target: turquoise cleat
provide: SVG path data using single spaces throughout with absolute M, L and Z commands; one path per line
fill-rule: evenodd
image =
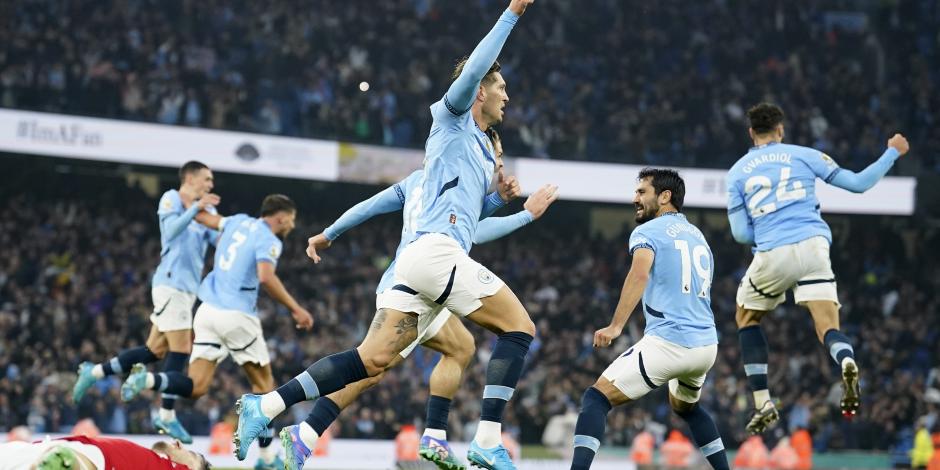
M 78 404 L 82 399 L 89 388 L 94 385 L 97 380 L 92 374 L 94 366 L 92 363 L 86 361 L 80 364 L 78 370 L 78 378 L 73 388 L 72 395 L 73 403 Z
M 270 420 L 262 412 L 260 404 L 261 400 L 261 395 L 246 394 L 237 400 L 235 410 L 238 417 L 238 425 L 233 440 L 235 447 L 235 455 L 237 459 L 241 461 L 245 459 L 249 448 L 252 442 L 267 429 Z
M 440 470 L 465 470 L 466 468 L 456 457 L 446 440 L 441 440 L 428 436 L 422 436 L 419 445 L 419 455 L 424 459 L 434 463 Z
M 121 399 L 125 402 L 129 402 L 139 394 L 142 390 L 146 388 L 146 383 L 147 371 L 145 365 L 138 363 L 132 366 L 130 374 L 122 385 L 121 388 Z
M 311 455 L 312 451 L 303 442 L 299 434 L 299 425 L 294 425 L 283 428 L 280 432 L 279 435 L 283 447 L 285 451 L 286 460 L 283 467 L 286 470 L 298 470 L 302 469 L 305 461 Z
M 273 462 L 269 463 L 264 462 L 261 458 L 258 459 L 254 467 L 254 470 L 281 470 L 285 468 L 285 464 L 283 460 L 278 456 L 276 456 Z
M 516 470 L 516 467 L 512 461 L 507 450 L 501 445 L 487 449 L 482 449 L 474 440 L 469 447 L 467 458 L 471 465 L 489 470 Z
M 152 424 L 160 434 L 165 434 L 173 438 L 178 440 L 184 444 L 192 444 L 193 440 L 189 433 L 176 418 L 170 421 L 164 421 L 159 416 L 152 419 Z

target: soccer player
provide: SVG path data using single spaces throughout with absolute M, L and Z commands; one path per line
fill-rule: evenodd
M 129 372 L 134 363 L 148 364 L 165 357 L 164 372 L 181 372 L 185 368 L 192 346 L 192 312 L 204 265 L 206 250 L 217 234 L 194 220 L 200 212 L 214 212 L 214 208 L 220 201 L 219 196 L 211 193 L 214 182 L 212 171 L 204 164 L 197 161 L 189 161 L 179 171 L 181 186 L 177 191 L 172 189 L 162 194 L 157 211 L 161 237 L 161 260 L 152 278 L 152 298 L 154 310 L 150 317 L 152 325 L 146 345 L 120 352 L 116 357 L 100 364 L 80 363 L 77 379 L 72 392 L 73 402 L 78 403 L 90 387 L 98 380 L 107 376 Z M 176 397 L 171 394 L 163 394 L 161 409 L 153 421 L 154 428 L 188 444 L 193 439 L 176 418 L 174 408 Z
M 427 407 L 426 428 L 419 444 L 419 455 L 446 470 L 460 470 L 464 469 L 447 442 L 447 426 L 450 406 L 461 380 L 463 371 L 468 367 L 475 351 L 474 339 L 461 321 L 442 306 L 435 306 L 443 311 L 433 319 L 432 324 L 418 324 L 418 338 L 392 361 L 391 368 L 408 356 L 419 344 L 443 354 L 430 376 L 430 396 Z M 351 208 L 323 232 L 309 239 L 308 255 L 316 262 L 320 261 L 318 251 L 327 248 L 344 232 L 379 214 L 402 210 L 404 222 L 411 219 L 416 186 L 423 176 L 423 170 L 418 170 L 401 181 Z M 379 382 L 383 373 L 347 386 L 341 390 L 317 399 L 309 418 L 298 426 L 291 426 L 280 431 L 290 467 L 291 459 L 301 461 L 308 457 L 317 440 L 343 409 L 347 407 L 362 393 Z M 541 217 L 557 197 L 557 186 L 546 185 L 528 197 L 524 205 L 525 209 L 507 217 L 490 217 L 481 221 L 474 238 L 474 244 L 486 243 L 506 235 Z M 376 291 L 377 297 L 385 296 L 392 287 L 395 265 L 394 259 L 383 275 Z M 486 131 L 493 142 L 498 168 L 502 167 L 502 146 L 494 127 Z M 396 257 L 414 236 L 404 225 L 400 244 L 396 252 Z
M 229 355 L 245 372 L 254 393 L 264 393 L 275 389 L 268 351 L 257 310 L 258 289 L 261 284 L 273 299 L 289 309 L 299 329 L 310 330 L 314 319 L 287 291 L 274 271 L 282 250 L 282 241 L 295 227 L 296 206 L 286 195 L 272 194 L 263 199 L 260 219 L 241 214 L 224 217 L 216 216 L 204 217 L 204 223 L 221 231 L 215 256 L 213 269 L 202 282 L 197 295 L 202 302 L 196 313 L 193 326 L 195 338 L 188 376 L 178 372 L 156 374 L 147 372 L 142 364 L 136 364 L 122 387 L 122 397 L 134 397 L 145 388 L 196 399 L 207 393 L 217 365 Z M 274 431 L 269 428 L 259 441 L 261 455 L 255 469 L 282 467 L 276 446 L 271 446 Z
M 0 458 L 3 468 L 25 468 L 43 470 L 49 469 L 104 470 L 182 470 L 187 468 L 191 470 L 207 470 L 210 466 L 203 455 L 183 449 L 177 443 L 157 442 L 149 449 L 124 439 L 100 437 L 71 436 L 63 438 L 33 442 L 11 442 L 0 444 Z
M 850 339 L 839 330 L 839 305 L 835 279 L 830 262 L 831 231 L 821 216 L 815 190 L 815 178 L 859 194 L 873 187 L 890 169 L 895 161 L 909 150 L 909 144 L 902 135 L 896 134 L 888 140 L 887 148 L 879 159 L 860 173 L 842 169 L 827 154 L 811 148 L 782 143 L 784 136 L 784 113 L 777 105 L 761 103 L 748 110 L 749 134 L 755 146 L 728 171 L 728 215 L 734 239 L 742 244 L 755 245 L 754 258 L 738 289 L 736 315 L 742 359 L 756 409 L 746 428 L 751 434 L 761 433 L 778 421 L 779 415 L 768 390 L 768 344 L 760 326 L 761 319 L 785 300 L 785 291 L 793 289 L 796 303 L 809 309 L 818 338 L 841 368 L 843 393 L 840 406 L 845 417 L 854 417 L 860 404 L 859 373 Z
M 506 450 L 501 444 L 501 422 L 504 409 L 520 376 L 536 328 L 521 303 L 499 278 L 467 255 L 480 219 L 490 214 L 495 206 L 486 192 L 495 170 L 495 159 L 485 131 L 502 120 L 504 107 L 509 98 L 496 59 L 512 28 L 533 0 L 512 0 L 494 27 L 465 62 L 458 64 L 454 81 L 442 99 L 430 106 L 433 121 L 426 147 L 424 171 L 408 225 L 415 238 L 398 256 L 392 290 L 381 299 L 380 309 L 367 336 L 358 347 L 320 359 L 293 380 L 264 396 L 244 395 L 236 405 L 239 421 L 235 436 L 237 457 L 243 459 L 248 446 L 273 418 L 293 404 L 331 393 L 359 380 L 378 375 L 388 367 L 397 355 L 417 338 L 419 316 L 434 313 L 433 305 L 443 305 L 451 312 L 467 318 L 500 335 L 488 365 L 480 425 L 468 453 L 468 460 L 485 468 L 499 470 L 515 468 Z
M 681 214 L 685 192 L 684 180 L 672 169 L 647 169 L 640 171 L 634 199 L 638 225 L 629 238 L 629 250 L 633 258 L 611 323 L 594 334 L 594 347 L 608 347 L 617 338 L 640 300 L 646 321 L 644 336 L 610 365 L 592 387 L 585 391 L 575 431 L 572 469 L 589 469 L 605 432 L 607 415 L 612 407 L 636 400 L 668 381 L 670 406 L 688 424 L 693 438 L 712 467 L 718 469 L 729 469 L 722 441 L 712 417 L 697 404 L 703 383 L 716 358 L 718 338 L 710 303 L 710 290 L 715 263 L 710 248 L 701 231 Z

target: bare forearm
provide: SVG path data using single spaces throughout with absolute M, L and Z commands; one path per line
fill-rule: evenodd
M 610 325 L 616 326 L 621 328 L 625 326 L 636 306 L 642 297 L 644 291 L 648 280 L 648 274 L 639 275 L 631 271 L 628 275 L 624 283 L 619 301 Z
M 297 310 L 301 308 L 294 298 L 290 295 L 280 280 L 277 276 L 272 276 L 263 282 L 262 283 L 266 292 L 276 301 L 280 303 L 292 311 Z

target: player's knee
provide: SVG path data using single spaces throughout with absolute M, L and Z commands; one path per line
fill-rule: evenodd
M 763 312 L 760 312 L 743 308 L 739 306 L 736 311 L 735 317 L 738 328 L 742 328 L 759 324 Z
M 167 343 L 164 341 L 149 341 L 146 345 L 147 347 L 157 358 L 162 360 L 166 355 L 169 349 Z
M 457 334 L 455 342 L 451 346 L 452 354 L 450 354 L 460 365 L 464 367 L 468 366 L 476 352 L 475 340 L 472 335 L 468 330 L 464 329 Z
M 368 376 L 372 378 L 381 374 L 392 365 L 397 353 L 394 354 L 386 351 L 383 351 L 362 359 Z
M 697 403 L 689 403 L 678 399 L 671 394 L 670 393 L 669 398 L 670 405 L 672 409 L 678 416 L 682 417 L 686 415 L 692 411 L 697 405 Z
M 524 333 L 534 337 L 536 333 L 536 327 L 534 323 L 525 311 L 523 309 L 521 317 L 513 326 L 513 329 L 510 331 L 516 331 Z
M 199 398 L 203 396 L 208 393 L 209 387 L 209 381 L 203 382 L 194 382 L 193 387 L 192 393 L 190 398 L 194 400 Z

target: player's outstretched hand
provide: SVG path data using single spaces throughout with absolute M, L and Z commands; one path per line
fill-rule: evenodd
M 505 177 L 501 169 L 498 174 L 497 189 L 500 196 L 504 202 L 510 202 L 522 194 L 521 186 L 517 178 L 514 176 Z
M 620 336 L 622 331 L 622 327 L 619 328 L 613 325 L 608 326 L 596 331 L 594 335 L 594 341 L 593 343 L 594 347 L 607 347 L 611 345 L 614 339 Z
M 219 195 L 213 193 L 209 193 L 198 200 L 197 205 L 199 208 L 199 210 L 205 210 L 211 206 L 216 206 L 220 204 L 221 199 Z
M 895 135 L 891 137 L 888 141 L 888 147 L 894 148 L 898 151 L 899 155 L 905 155 L 909 150 L 909 144 L 906 138 L 900 133 L 896 133 Z
M 534 219 L 540 218 L 551 204 L 557 199 L 558 195 L 557 191 L 558 187 L 556 185 L 546 184 L 530 195 L 524 204 L 524 208 L 530 212 L 534 217 Z
M 314 322 L 313 316 L 306 309 L 300 308 L 291 312 L 291 314 L 294 319 L 296 323 L 296 328 L 302 330 L 306 330 L 308 331 L 312 329 Z
M 509 8 L 512 12 L 518 16 L 521 16 L 525 11 L 528 6 L 534 3 L 534 0 L 512 0 L 510 3 Z
M 314 261 L 316 265 L 322 260 L 318 254 L 317 250 L 323 250 L 331 246 L 331 241 L 321 231 L 321 233 L 309 238 L 308 239 L 308 246 L 306 250 L 306 253 L 310 259 Z

